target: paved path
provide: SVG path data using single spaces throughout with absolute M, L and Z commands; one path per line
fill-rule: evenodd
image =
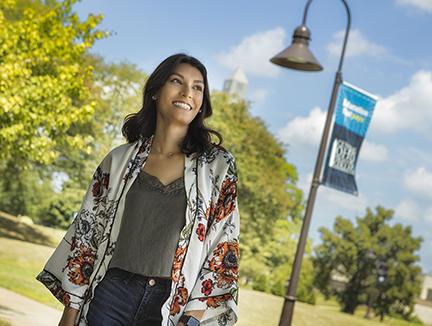
M 415 308 L 415 314 L 427 325 L 432 325 L 432 307 L 430 304 L 426 305 L 420 304 L 417 303 L 414 308 Z
M 9 321 L 12 325 L 17 326 L 57 326 L 62 313 L 60 311 L 45 305 L 23 296 L 0 287 L 0 318 Z

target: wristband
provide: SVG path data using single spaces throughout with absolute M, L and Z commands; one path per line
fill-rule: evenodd
M 194 317 L 189 315 L 183 315 L 179 320 L 185 324 L 185 326 L 198 326 L 200 325 L 200 321 Z

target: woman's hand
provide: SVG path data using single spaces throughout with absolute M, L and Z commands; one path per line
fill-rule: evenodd
M 58 326 L 74 326 L 76 318 L 78 314 L 78 312 L 80 311 L 70 307 L 65 307 L 60 321 Z

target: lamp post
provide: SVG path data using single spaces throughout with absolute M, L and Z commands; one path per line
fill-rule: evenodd
M 289 282 L 280 319 L 279 326 L 290 326 L 292 322 L 294 307 L 296 299 L 295 296 L 304 252 L 317 190 L 320 183 L 320 176 L 332 118 L 336 99 L 339 87 L 342 81 L 342 68 L 351 21 L 351 16 L 349 7 L 346 0 L 342 0 L 347 14 L 347 22 L 344 39 L 337 72 L 336 73 L 328 110 L 319 149 L 309 193 L 302 226 Z M 302 24 L 295 29 L 291 46 L 279 53 L 270 60 L 274 64 L 293 69 L 307 71 L 321 71 L 323 68 L 311 52 L 308 47 L 310 39 L 310 32 L 306 25 L 307 16 L 309 7 L 313 0 L 308 0 L 305 6 Z

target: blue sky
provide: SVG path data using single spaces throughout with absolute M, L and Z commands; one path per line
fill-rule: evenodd
M 220 90 L 224 81 L 237 66 L 242 66 L 249 80 L 247 100 L 251 101 L 251 112 L 265 121 L 270 131 L 288 146 L 287 160 L 295 164 L 300 174 L 299 185 L 307 194 L 338 60 L 342 34 L 346 24 L 345 9 L 340 1 L 314 1 L 309 9 L 308 25 L 312 33 L 311 49 L 324 67 L 324 71 L 319 73 L 306 73 L 280 68 L 269 63 L 269 59 L 290 44 L 293 29 L 301 23 L 305 1 L 189 1 L 185 2 L 124 0 L 120 1 L 84 0 L 75 7 L 83 18 L 89 13 L 100 13 L 105 16 L 101 28 L 114 32 L 112 36 L 97 43 L 93 50 L 113 62 L 128 61 L 136 64 L 146 72 L 151 72 L 162 59 L 176 52 L 185 52 L 199 58 L 208 67 L 211 89 Z M 343 71 L 344 80 L 363 88 L 378 96 L 379 100 L 357 166 L 357 182 L 360 195 L 355 197 L 324 187 L 319 188 L 310 233 L 315 244 L 319 241 L 318 227 L 323 226 L 332 227 L 336 215 L 352 218 L 364 215 L 366 207 L 374 207 L 379 204 L 396 210 L 394 221 L 412 226 L 414 235 L 424 239 L 421 251 L 421 264 L 425 272 L 432 272 L 432 158 L 432 45 L 429 34 L 432 29 L 432 0 L 364 0 L 349 2 L 352 15 L 352 24 Z

